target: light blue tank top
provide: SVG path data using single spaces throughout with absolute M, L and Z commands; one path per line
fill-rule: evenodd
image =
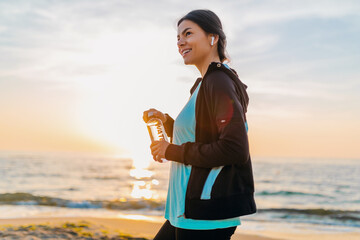
M 170 221 L 171 225 L 179 228 L 200 230 L 203 229 L 212 229 L 233 227 L 241 224 L 240 217 L 220 220 L 204 220 L 188 219 L 183 216 L 185 209 L 185 196 L 188 182 L 192 166 L 172 161 L 170 161 L 170 174 L 168 191 L 165 209 L 165 218 Z M 196 99 L 200 86 L 202 82 L 201 81 L 184 107 L 175 120 L 173 130 L 173 144 L 181 145 L 186 142 L 195 142 L 195 129 L 196 125 L 195 116 L 195 109 Z M 214 182 L 217 175 L 221 169 L 222 168 L 214 168 L 209 175 L 205 185 L 208 185 L 208 191 L 206 191 L 207 186 L 204 186 L 204 190 L 201 197 L 205 199 L 210 197 L 210 193 L 211 187 Z M 224 65 L 229 68 L 225 63 Z

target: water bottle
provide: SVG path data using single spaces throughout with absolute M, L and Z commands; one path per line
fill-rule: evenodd
M 160 141 L 164 140 L 168 142 L 169 142 L 168 138 L 163 125 L 162 121 L 158 118 L 152 117 L 154 113 L 150 112 L 148 114 L 149 119 L 146 124 L 147 124 L 147 128 L 152 142 L 155 141 Z M 167 162 L 169 161 L 164 158 L 161 158 L 162 163 Z

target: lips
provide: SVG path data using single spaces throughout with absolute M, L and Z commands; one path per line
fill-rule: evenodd
M 187 53 L 191 52 L 192 49 L 185 49 L 183 50 L 182 51 L 182 56 L 184 57 Z

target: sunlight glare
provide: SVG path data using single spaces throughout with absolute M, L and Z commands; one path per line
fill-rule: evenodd
M 135 178 L 136 179 L 149 178 L 153 176 L 154 174 L 154 172 L 152 171 L 150 171 L 146 169 L 139 168 L 135 168 L 130 170 L 130 176 Z
M 131 195 L 134 198 L 140 198 L 151 199 L 153 195 L 153 190 L 152 192 L 151 187 L 149 183 L 146 184 L 144 189 L 144 187 L 141 185 L 145 182 L 141 181 L 136 181 L 132 190 Z

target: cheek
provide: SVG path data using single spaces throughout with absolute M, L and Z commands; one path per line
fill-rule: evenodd
M 198 39 L 200 38 L 194 39 L 196 38 L 191 38 L 193 39 L 188 39 L 188 44 L 191 49 L 192 47 L 193 56 L 199 57 L 201 58 L 208 54 L 211 48 L 208 46 L 207 41 L 202 38 Z
M 210 49 L 206 46 L 206 43 L 201 43 L 200 45 L 199 43 L 196 49 L 197 54 L 201 55 L 205 55 L 209 53 Z

